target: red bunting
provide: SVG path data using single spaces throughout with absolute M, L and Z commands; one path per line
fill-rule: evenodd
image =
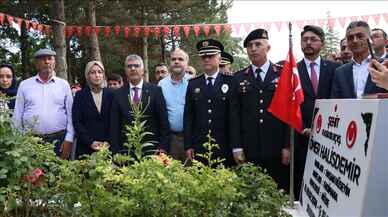
M 365 15 L 361 16 L 361 18 L 364 22 L 368 22 L 368 21 L 370 17 L 369 15 Z
M 386 23 L 388 23 L 388 13 L 384 13 L 386 14 L 383 14 L 384 20 L 385 18 Z
M 37 30 L 38 23 L 34 21 L 32 21 L 31 24 L 33 29 L 36 30 Z
M 381 17 L 381 14 L 377 14 L 372 16 L 374 20 L 376 25 L 378 25 Z
M 318 21 L 318 25 L 323 28 L 325 24 L 325 19 L 319 19 Z
M 6 16 L 2 13 L 0 13 L 0 25 L 3 25 L 4 21 L 4 16 Z
M 199 35 L 200 30 L 200 26 L 198 25 L 194 25 L 193 29 L 194 29 L 195 36 L 198 37 Z
M 247 23 L 245 25 L 244 23 L 244 28 L 247 34 L 248 33 L 249 33 L 251 29 L 251 24 Z
M 153 31 L 156 38 L 159 38 L 161 33 L 161 30 L 159 26 L 155 26 L 157 27 L 154 27 Z
M 95 26 L 94 29 L 95 34 L 97 37 L 98 38 L 99 37 L 100 27 L 99 26 Z
M 92 27 L 90 26 L 86 26 L 84 29 L 84 34 L 88 37 L 90 37 L 92 31 Z
M 146 27 L 148 26 L 144 27 L 143 31 L 144 37 L 148 37 L 150 32 L 150 27 Z
M 230 33 L 232 28 L 230 24 L 225 24 L 224 27 L 224 32 L 229 33 Z
M 186 38 L 190 37 L 189 36 L 190 30 L 190 26 L 187 25 L 183 27 L 183 30 Z
M 76 34 L 79 39 L 82 35 L 82 26 L 77 26 L 75 29 Z
M 25 20 L 26 27 L 26 31 L 29 31 L 30 27 L 30 21 L 29 20 Z
M 297 26 L 298 26 L 299 29 L 302 29 L 304 26 L 304 22 L 306 21 L 302 20 L 297 20 L 299 21 L 295 21 Z
M 210 30 L 210 25 L 204 25 L 203 28 L 204 33 L 206 37 L 208 37 Z
M 240 30 L 241 24 L 234 24 L 233 26 L 236 33 L 237 34 L 239 34 Z
M 105 26 L 104 31 L 104 36 L 105 38 L 109 38 L 111 31 L 111 27 L 109 26 Z
M 170 32 L 170 28 L 167 26 L 163 26 L 163 33 L 166 38 L 167 34 L 168 36 Z
M 266 22 L 264 23 L 263 24 L 263 28 L 268 31 L 270 30 L 271 26 L 271 22 Z
M 339 17 L 338 20 L 342 28 L 344 28 L 346 21 L 347 17 Z
M 357 21 L 357 16 L 351 16 L 350 19 L 352 22 L 355 21 Z
M 328 21 L 328 27 L 331 29 L 333 29 L 335 24 L 335 19 L 333 18 L 329 18 Z
M 275 26 L 276 26 L 279 32 L 281 29 L 282 23 L 284 22 L 279 21 L 277 22 L 275 22 Z
M 311 19 L 313 20 L 308 20 L 306 21 L 306 25 L 315 25 L 315 20 Z
M 214 25 L 214 29 L 218 37 L 220 35 L 221 29 L 221 25 L 217 24 L 218 25 Z
M 66 26 L 65 29 L 65 34 L 66 38 L 70 38 L 73 34 L 73 26 Z
M 135 37 L 139 37 L 141 30 L 142 29 L 138 26 L 134 28 L 133 36 Z
M 177 39 L 180 35 L 180 26 L 175 26 L 174 25 L 173 30 L 175 37 L 177 37 Z
M 117 24 L 114 28 L 114 30 L 116 38 L 119 37 L 121 27 L 118 25 Z
M 17 22 L 19 26 L 20 30 L 22 27 L 23 19 L 21 18 L 17 18 Z
M 13 24 L 13 17 L 9 15 L 7 15 L 7 20 L 10 26 Z
M 130 29 L 127 25 L 124 29 L 124 35 L 125 39 L 128 39 L 129 35 Z

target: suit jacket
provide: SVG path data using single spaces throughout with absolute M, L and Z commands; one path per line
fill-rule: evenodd
M 93 141 L 109 141 L 109 135 L 110 113 L 113 94 L 109 89 L 105 88 L 103 89 L 101 107 L 101 112 L 98 112 L 97 108 L 93 99 L 90 88 L 86 87 L 75 94 L 72 110 L 72 116 L 73 124 L 77 140 L 76 155 L 79 156 L 85 154 L 89 154 L 93 153 L 93 149 L 90 147 Z
M 331 94 L 331 98 L 357 98 L 357 96 L 355 90 L 353 78 L 353 62 L 351 62 L 343 65 L 337 68 L 334 75 L 333 82 L 332 90 Z M 376 84 L 371 81 L 371 78 L 369 74 L 368 76 L 364 91 L 364 94 L 383 93 L 387 92 L 385 89 L 377 87 Z
M 271 63 L 263 83 L 256 80 L 251 66 L 248 67 L 238 72 L 234 76 L 238 85 L 238 97 L 240 113 L 241 143 L 248 161 L 258 164 L 271 161 L 274 164 L 280 165 L 281 155 L 281 151 L 283 148 L 288 146 L 289 137 L 288 126 L 276 118 L 270 113 L 267 110 L 272 100 L 278 81 L 280 74 L 280 67 Z
M 239 122 L 238 118 L 237 89 L 232 76 L 219 73 L 216 78 L 212 92 L 208 91 L 204 74 L 190 80 L 188 86 L 186 94 L 186 99 L 184 115 L 184 127 L 185 149 L 193 148 L 198 153 L 203 153 L 207 151 L 202 145 L 208 141 L 207 135 L 209 133 L 221 149 L 212 151 L 215 158 L 219 157 L 225 159 L 224 165 L 229 166 L 233 164 L 232 149 L 240 146 L 238 137 L 239 127 L 233 124 Z
M 314 93 L 313 88 L 310 77 L 308 73 L 307 67 L 304 60 L 300 61 L 297 65 L 300 78 L 301 84 L 304 94 L 304 101 L 301 107 L 303 124 L 303 128 L 310 128 L 316 99 L 329 99 L 331 94 L 332 84 L 335 69 L 340 66 L 338 63 L 333 62 L 321 59 L 319 76 L 318 89 L 317 94 Z
M 151 149 L 155 149 L 159 148 L 168 151 L 169 147 L 168 142 L 169 125 L 165 101 L 163 97 L 161 88 L 152 84 L 144 82 L 141 93 L 141 107 L 144 111 L 142 120 L 147 122 L 145 123 L 146 132 L 151 132 L 153 135 L 146 135 L 143 142 L 152 142 L 156 146 Z M 126 84 L 114 93 L 112 104 L 110 126 L 110 135 L 111 149 L 113 153 L 126 152 L 127 148 L 122 145 L 127 141 L 125 125 L 130 125 L 133 119 L 132 114 L 132 109 L 130 99 L 129 84 Z

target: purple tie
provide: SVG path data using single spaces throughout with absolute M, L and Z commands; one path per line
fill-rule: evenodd
M 311 81 L 315 96 L 316 94 L 317 96 L 318 84 L 318 79 L 317 74 L 314 67 L 316 64 L 315 62 L 311 62 L 310 64 L 311 74 Z
M 132 90 L 134 91 L 133 102 L 136 104 L 138 104 L 140 100 L 139 93 L 138 89 L 140 88 L 137 87 L 133 87 Z

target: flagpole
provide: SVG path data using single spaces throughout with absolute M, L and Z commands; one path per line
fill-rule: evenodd
M 294 136 L 295 136 L 293 128 L 290 128 L 290 177 L 289 200 L 291 207 L 292 205 L 293 207 L 295 198 L 294 197 Z M 292 24 L 293 23 L 289 22 L 289 49 L 293 50 L 292 49 Z

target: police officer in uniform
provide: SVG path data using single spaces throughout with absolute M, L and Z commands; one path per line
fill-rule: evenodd
M 229 75 L 233 75 L 232 66 L 234 59 L 232 55 L 224 51 L 221 54 L 220 71 L 224 74 Z
M 204 74 L 190 80 L 188 86 L 186 94 L 186 100 L 184 114 L 184 137 L 186 154 L 188 159 L 196 159 L 206 164 L 207 162 L 196 154 L 207 152 L 203 145 L 208 140 L 207 136 L 209 133 L 214 140 L 215 138 L 215 143 L 219 145 L 219 150 L 215 150 L 213 159 L 217 158 L 226 159 L 223 163 L 226 166 L 232 166 L 234 163 L 232 151 L 233 148 L 238 148 L 238 131 L 235 130 L 236 126 L 232 126 L 232 123 L 239 122 L 237 109 L 237 87 L 233 82 L 233 77 L 220 73 L 219 66 L 221 58 L 220 54 L 223 50 L 223 46 L 218 40 L 208 39 L 197 43 L 198 54 L 201 58 L 201 63 Z
M 270 49 L 267 30 L 261 29 L 256 29 L 250 33 L 244 41 L 244 46 L 247 50 L 251 65 L 236 73 L 234 77 L 236 79 L 238 87 L 238 96 L 240 112 L 240 126 L 242 149 L 234 151 L 235 158 L 244 159 L 244 154 L 246 160 L 266 169 L 270 176 L 277 182 L 279 187 L 288 191 L 288 163 L 289 157 L 288 126 L 273 116 L 267 110 L 270 104 L 276 88 L 280 75 L 281 67 L 271 62 L 266 56 Z

